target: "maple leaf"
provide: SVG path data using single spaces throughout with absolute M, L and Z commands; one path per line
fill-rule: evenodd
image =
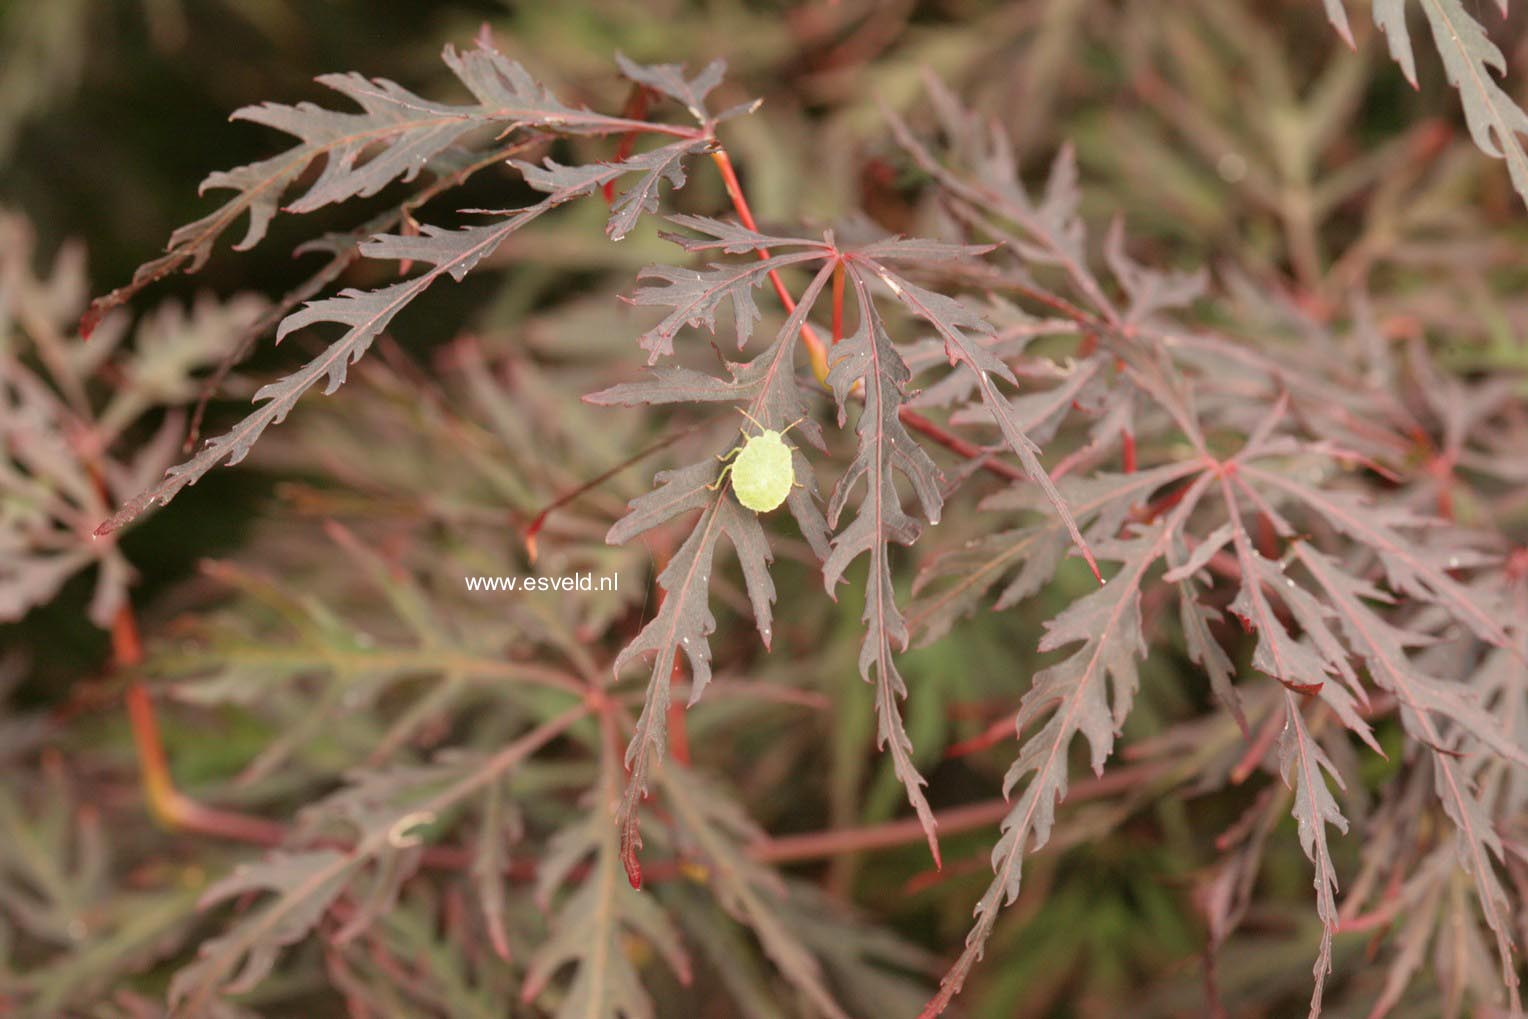
M 851 396 L 865 401 L 858 427 L 859 449 L 829 502 L 828 520 L 835 527 L 858 481 L 867 481 L 859 512 L 835 539 L 824 563 L 824 581 L 830 593 L 849 564 L 863 552 L 870 557 L 860 668 L 864 680 L 876 683 L 879 745 L 890 748 L 894 767 L 923 826 L 936 862 L 940 859 L 931 816 L 897 704 L 907 692 L 893 661 L 893 644 L 907 645 L 910 631 L 895 603 L 887 545 L 913 543 L 921 528 L 903 509 L 892 478 L 895 470 L 911 479 L 925 519 L 937 523 L 942 497 L 938 470 L 900 422 L 911 372 L 892 341 L 868 288 L 872 278 L 884 283 L 902 303 L 939 332 L 950 363 L 968 367 L 993 419 L 1090 563 L 1087 545 L 1007 400 L 992 387 L 992 374 L 1016 384 L 1012 371 L 981 341 L 994 330 L 986 320 L 952 299 L 916 285 L 890 270 L 889 263 L 905 260 L 959 262 L 989 249 L 920 239 L 882 238 L 842 251 L 830 233 L 823 241 L 769 237 L 750 229 L 700 217 L 676 217 L 676 222 L 703 236 L 670 238 L 690 250 L 760 254 L 777 247 L 788 252 L 741 265 L 719 262 L 704 272 L 665 268 L 647 272 L 669 285 L 639 289 L 634 301 L 674 309 L 640 341 L 654 359 L 672 352 L 672 339 L 686 324 L 714 327 L 717 308 L 730 298 L 740 345 L 748 338 L 759 314 L 751 293 L 771 269 L 815 260 L 824 263 L 790 315 L 785 335 L 793 342 L 833 271 L 852 281 L 859 322 L 856 332 L 837 345 L 827 380 L 838 402 L 842 427 Z M 618 667 L 640 652 L 654 654 L 654 669 L 627 761 L 633 775 L 620 815 L 628 847 L 628 874 L 638 880 L 636 807 L 645 785 L 648 747 L 661 750 L 673 654 L 685 651 L 695 674 L 692 703 L 710 676 L 708 637 L 716 625 L 707 608 L 705 586 L 716 536 L 725 532 L 741 550 L 754 533 L 719 499 L 705 500 L 698 491 L 714 469 L 703 463 L 687 471 L 676 489 L 676 474 L 664 474 L 650 504 L 640 500 L 609 540 L 625 540 L 676 512 L 708 506 L 659 580 L 667 595 L 658 615 L 619 656 Z M 735 367 L 731 385 L 682 369 L 665 369 L 648 382 L 622 385 L 590 396 L 591 403 L 673 402 L 691 392 L 697 400 L 714 400 L 756 384 Z M 767 617 L 748 567 L 749 557 L 767 561 L 762 552 L 742 556 L 761 634 L 767 639 Z M 780 379 L 777 353 L 767 352 L 758 359 L 771 367 L 750 370 L 751 377 Z M 779 419 L 754 413 L 754 419 L 774 428 Z M 780 400 L 782 407 L 798 403 L 794 396 Z M 676 590 L 693 596 L 674 601 Z
M 1095 576 L 1099 576 L 1097 565 L 1068 507 L 1039 459 L 1040 450 L 1025 432 L 1012 404 L 1000 394 L 992 380 L 994 376 L 1011 384 L 1018 382 L 1012 371 L 986 347 L 976 342 L 967 330 L 991 334 L 993 328 L 984 318 L 952 298 L 924 289 L 893 273 L 884 265 L 873 263 L 876 274 L 905 306 L 935 329 L 946 344 L 946 352 L 951 364 L 960 364 L 974 374 L 983 405 L 998 427 L 1007 445 L 1018 457 L 1028 477 L 1045 495 Z
M 778 875 L 749 859 L 743 848 L 759 838 L 759 830 L 730 797 L 724 796 L 688 769 L 676 766 L 665 769 L 662 779 L 668 802 L 672 805 L 677 833 L 697 851 L 722 906 L 756 936 L 765 953 L 817 1012 L 829 1019 L 849 1019 L 826 983 L 820 962 L 808 951 L 800 937 L 791 930 L 779 903 L 785 898 L 785 885 Z
M 649 355 L 649 365 L 673 353 L 673 340 L 683 328 L 704 326 L 714 332 L 717 314 L 724 304 L 730 306 L 738 349 L 745 347 L 761 314 L 751 292 L 773 272 L 792 265 L 821 260 L 831 255 L 831 246 L 808 239 L 769 237 L 740 226 L 697 216 L 672 216 L 669 221 L 712 237 L 709 241 L 666 232 L 663 236 L 691 252 L 718 248 L 729 253 L 785 248 L 785 252 L 746 262 L 719 263 L 702 270 L 660 265 L 643 268 L 637 279 L 662 281 L 663 285 L 640 286 L 630 299 L 634 305 L 671 308 L 661 321 L 643 333 L 637 342 Z
M 914 135 L 902 118 L 886 114 L 895 139 L 922 169 L 937 180 L 957 217 L 1005 245 L 1026 262 L 1060 267 L 1093 308 L 1109 323 L 1120 323 L 1120 316 L 1095 276 L 1087 268 L 1086 229 L 1078 213 L 1079 197 L 1075 156 L 1070 144 L 1058 150 L 1039 202 L 1031 199 L 1020 182 L 1010 140 L 1001 127 L 988 122 L 977 113 L 965 111 L 938 79 L 926 74 L 925 85 L 943 128 L 951 138 L 956 164 L 971 168 L 969 179 L 944 165 Z M 1004 226 L 1003 221 L 1018 225 L 1020 234 Z
M 1401 706 L 1401 721 L 1406 731 L 1432 752 L 1436 792 L 1458 834 L 1457 859 L 1474 880 L 1483 915 L 1496 937 L 1505 985 L 1516 995 L 1516 979 L 1508 899 L 1492 863 L 1505 860 L 1502 841 L 1474 790 L 1457 752 L 1450 745 L 1457 741 L 1441 727 L 1442 721 L 1453 723 L 1455 733 L 1468 733 L 1506 761 L 1528 769 L 1528 751 L 1464 689 L 1421 672 L 1406 653 L 1406 647 L 1431 643 L 1427 635 L 1393 627 L 1365 604 L 1364 599 L 1387 600 L 1385 594 L 1367 583 L 1347 575 L 1333 560 L 1302 542 L 1295 547 L 1298 557 L 1327 593 L 1348 635 L 1348 642 L 1365 663 L 1375 684 L 1396 696 Z
M 539 128 L 571 134 L 607 134 L 636 129 L 684 134 L 695 132 L 630 121 L 562 103 L 523 68 L 480 39 L 476 48 L 462 53 L 447 45 L 442 58 L 477 102 L 467 105 L 443 104 L 424 99 L 392 82 L 351 73 L 319 76 L 319 82 L 357 103 L 361 112 L 332 111 L 306 101 L 293 106 L 266 102 L 236 111 L 232 118 L 271 126 L 300 140 L 284 153 L 234 169 L 210 174 L 199 190 L 233 190 L 236 196 L 206 216 L 173 232 L 165 255 L 140 267 L 129 284 L 93 301 L 81 325 L 86 336 L 109 310 L 122 304 L 148 284 L 174 271 L 196 272 L 207 262 L 218 239 L 242 217 L 248 216 L 246 234 L 234 247 L 242 251 L 260 243 L 277 211 L 308 212 L 347 199 L 372 195 L 396 180 L 411 181 L 442 154 L 491 129 L 502 136 L 518 129 Z M 320 157 L 324 168 L 300 195 L 283 208 L 283 196 Z M 647 204 L 651 195 L 636 195 L 618 215 L 625 228 Z M 673 179 L 677 172 L 671 165 L 657 172 Z M 631 73 L 642 74 L 650 71 L 628 64 Z
M 823 566 L 824 583 L 830 594 L 851 562 L 863 553 L 869 556 L 863 620 L 867 627 L 858 662 L 863 680 L 876 683 L 877 746 L 890 749 L 894 768 L 923 827 L 936 867 L 940 861 L 935 820 L 921 789 L 926 784 L 912 761 L 912 744 L 902 723 L 898 701 L 907 697 L 907 688 L 893 660 L 893 642 L 906 649 L 910 635 L 897 605 L 888 546 L 892 541 L 911 546 L 922 530 L 918 521 L 904 513 L 892 473 L 898 471 L 911 481 L 926 520 L 937 524 L 942 504 L 941 475 L 931 459 L 909 435 L 898 416 L 911 374 L 889 338 L 860 273 L 852 273 L 859 317 L 858 329 L 836 346 L 827 380 L 838 402 L 840 427 L 845 422 L 851 392 L 861 392 L 864 404 L 856 430 L 859 437 L 858 451 L 834 489 L 828 508 L 828 524 L 835 528 L 851 492 L 863 478 L 867 489 L 855 519 L 833 538 L 832 550 Z
M 1136 660 L 1147 652 L 1140 623 L 1141 588 L 1150 567 L 1167 553 L 1172 538 L 1210 483 L 1206 475 L 1196 481 L 1168 519 L 1142 529 L 1124 539 L 1098 542 L 1098 554 L 1123 565 L 1103 586 L 1077 600 L 1049 623 L 1038 649 L 1043 652 L 1080 642 L 1081 646 L 1064 660 L 1036 674 L 1015 718 L 1015 732 L 1022 738 L 1027 727 L 1045 717 L 1047 722 L 1024 741 L 1003 782 L 1007 798 L 1021 782 L 1026 783 L 1001 823 L 1002 835 L 990 854 L 995 876 L 975 907 L 976 922 L 967 936 L 964 951 L 942 978 L 940 989 L 924 1008 L 923 1019 L 940 1015 L 959 993 L 970 971 L 981 958 L 1002 905 L 1011 905 L 1019 893 L 1024 855 L 1045 845 L 1054 826 L 1056 804 L 1065 798 L 1068 787 L 1068 749 L 1078 733 L 1088 738 L 1094 772 L 1100 774 L 1138 686 Z
M 1334 645 L 1317 613 L 1305 608 L 1295 582 L 1254 548 L 1242 519 L 1230 475 L 1221 471 L 1219 480 L 1229 518 L 1229 534 L 1241 572 L 1240 588 L 1230 610 L 1256 630 L 1258 640 L 1253 659 L 1254 666 L 1285 685 L 1285 723 L 1279 745 L 1281 774 L 1296 793 L 1293 808 L 1302 847 L 1314 866 L 1317 911 L 1324 927 L 1313 972 L 1315 980 L 1310 1009 L 1311 1019 L 1320 1015 L 1325 979 L 1331 968 L 1332 937 L 1339 919 L 1336 903 L 1337 878 L 1326 836 L 1328 823 L 1346 833 L 1348 825 L 1324 780 L 1328 772 L 1341 787 L 1342 778 L 1312 735 L 1295 694 L 1320 695 L 1347 727 L 1380 752 L 1368 726 L 1353 708 L 1352 698 L 1327 679 L 1348 669 L 1344 650 Z M 1278 590 L 1285 604 L 1303 620 L 1315 646 L 1294 639 L 1274 610 L 1265 588 Z M 1250 436 L 1242 455 L 1255 454 L 1262 446 L 1266 432 L 1261 429 Z M 1266 427 L 1282 412 L 1278 407 Z
M 1211 626 L 1222 618 L 1221 613 L 1201 602 L 1192 559 L 1187 556 L 1182 536 L 1176 536 L 1168 553 L 1169 569 L 1163 579 L 1176 580 L 1179 596 L 1180 621 L 1189 658 L 1203 669 L 1209 678 L 1213 694 L 1231 713 L 1245 737 L 1251 736 L 1242 699 L 1233 684 L 1236 668 L 1225 650 L 1213 635 Z M 1201 549 L 1210 542 L 1200 544 Z
M 262 312 L 265 303 L 251 294 L 221 302 L 203 294 L 188 308 L 171 300 L 154 309 L 130 328 L 126 316 L 117 316 L 92 345 L 58 344 L 83 304 L 86 293 L 82 250 L 65 247 L 48 276 L 33 272 L 34 238 L 26 221 L 0 211 L 0 620 L 18 620 L 34 607 L 53 599 L 73 575 L 94 566 L 97 575 L 87 614 L 97 626 L 108 627 L 123 604 L 136 573 L 115 541 L 92 541 L 90 521 L 108 513 L 112 500 L 134 493 L 172 464 L 183 418 L 177 406 L 196 391 L 195 372 L 220 357 L 231 336 Z M 95 375 L 110 372 L 120 379 L 108 398 L 96 400 Z M 148 436 L 132 451 L 116 452 L 135 428 Z M 146 414 L 166 410 L 156 429 L 142 428 Z
M 1280 769 L 1285 782 L 1295 790 L 1294 814 L 1301 846 L 1314 865 L 1318 914 L 1324 927 L 1313 973 L 1315 981 L 1309 1014 L 1312 1019 L 1320 1015 L 1325 979 L 1331 968 L 1332 937 L 1339 920 L 1336 903 L 1337 879 L 1325 832 L 1328 823 L 1346 833 L 1348 824 L 1326 784 L 1324 773 L 1330 773 L 1341 787 L 1341 778 L 1325 753 L 1313 738 L 1294 691 L 1285 689 L 1286 723 L 1279 740 Z
M 629 79 L 670 97 L 683 105 L 697 121 L 705 122 L 707 118 L 704 99 L 723 81 L 726 69 L 725 61 L 713 60 L 693 78 L 687 78 L 682 66 L 673 64 L 639 65 L 617 52 L 615 59 L 623 75 Z
M 196 961 L 178 971 L 169 988 L 169 1001 L 172 1008 L 205 1009 L 212 994 L 224 992 L 237 993 L 252 988 L 272 970 L 282 949 L 304 938 L 344 890 L 351 875 L 361 864 L 338 850 L 319 850 L 284 853 L 260 864 L 242 864 L 230 876 L 213 884 L 201 898 L 203 907 L 249 892 L 277 891 L 280 897 L 252 920 L 239 925 L 225 935 L 203 943 Z
M 616 163 L 601 163 L 565 167 L 548 158 L 541 167 L 521 161 L 512 161 L 532 188 L 555 195 L 559 203 L 588 193 L 613 181 L 612 170 L 619 167 L 619 174 L 640 173 L 638 182 L 613 202 L 606 228 L 607 236 L 616 241 L 624 239 L 642 215 L 657 212 L 660 184 L 666 180 L 675 191 L 686 183 L 685 161 L 688 157 L 705 151 L 712 145 L 709 140 L 702 138 L 682 141 L 630 156 Z
M 515 232 L 566 202 L 588 195 L 603 184 L 632 172 L 649 172 L 652 167 L 652 152 L 617 162 L 583 168 L 515 163 L 547 197 L 537 204 L 501 213 L 504 217 L 488 224 L 453 230 L 427 226 L 416 235 L 380 235 L 361 244 L 361 253 L 370 258 L 426 263 L 433 267 L 419 275 L 374 291 L 346 290 L 334 297 L 313 301 L 285 318 L 277 330 L 277 342 L 294 331 L 318 323 L 332 322 L 347 326 L 347 331 L 297 372 L 260 388 L 253 397 L 259 407 L 223 435 L 208 441 L 192 459 L 170 468 L 161 481 L 135 496 L 95 530 L 102 535 L 118 529 L 155 503 L 162 506 L 219 464 L 239 464 L 268 427 L 281 422 L 308 390 L 324 378 L 326 395 L 334 392 L 345 380 L 349 366 L 359 359 L 399 312 L 444 275 L 459 282 Z M 665 147 L 680 156 L 698 151 L 701 145 L 690 138 Z
M 1477 147 L 1487 155 L 1506 161 L 1513 188 L 1528 203 L 1528 154 L 1519 136 L 1528 134 L 1528 114 L 1498 82 L 1496 76 L 1507 73 L 1506 59 L 1479 21 L 1467 11 L 1461 0 L 1415 0 L 1425 15 L 1450 84 L 1458 90 L 1470 134 Z M 1408 0 L 1374 0 L 1372 11 L 1374 23 L 1385 34 L 1391 55 L 1415 89 L 1418 84 L 1414 52 L 1406 22 Z M 1343 0 L 1324 0 L 1326 14 L 1349 47 L 1355 45 Z M 1507 14 L 1507 0 L 1497 2 L 1503 16 Z
M 1382 986 L 1367 1016 L 1378 1019 L 1388 1015 L 1403 998 L 1409 982 L 1426 963 L 1444 1001 L 1460 1006 L 1468 996 L 1474 998 L 1480 1010 L 1497 1011 L 1503 1003 L 1502 982 L 1476 963 L 1487 951 L 1478 936 L 1478 922 L 1469 907 L 1468 897 L 1458 894 L 1458 856 L 1449 846 L 1441 846 L 1409 865 L 1405 879 L 1393 893 L 1397 928 L 1394 935 L 1395 955 Z M 1520 1006 L 1507 1004 L 1514 1012 Z
M 343 938 L 354 937 L 371 919 L 386 909 L 402 880 L 418 861 L 419 829 L 434 823 L 443 812 L 476 793 L 552 741 L 588 713 L 581 704 L 537 726 L 480 761 L 456 761 L 442 767 L 357 775 L 354 786 L 335 795 L 331 802 L 359 833 L 354 847 L 345 851 L 327 848 L 277 851 L 258 864 L 246 864 L 209 888 L 202 898 L 203 908 L 252 891 L 274 893 L 264 906 L 234 922 L 222 936 L 203 943 L 196 959 L 176 973 L 168 990 L 171 1008 L 183 1014 L 203 1015 L 222 994 L 249 991 L 272 970 L 282 950 L 305 937 L 334 903 L 369 867 L 374 870 L 369 892 L 340 933 Z M 309 813 L 310 825 L 326 819 L 323 811 Z
M 1487 642 L 1504 647 L 1510 643 L 1497 608 L 1484 595 L 1470 590 L 1448 574 L 1449 570 L 1479 563 L 1464 549 L 1415 540 L 1398 529 L 1424 527 L 1428 521 L 1402 506 L 1379 505 L 1354 492 L 1316 488 L 1285 474 L 1251 463 L 1243 464 L 1241 476 L 1301 502 L 1339 531 L 1373 551 L 1384 568 L 1392 590 L 1440 606 Z
M 83 517 L 101 510 L 103 502 L 79 453 L 66 439 L 67 407 L 37 375 L 6 353 L 0 351 L 0 496 L 6 511 L 5 527 L 0 527 L 0 620 L 19 620 L 34 606 L 51 600 L 71 576 L 96 563 L 100 568 L 89 616 L 99 625 L 106 626 L 123 600 L 133 570 L 114 543 L 92 546 L 77 539 Z
M 596 789 L 599 807 L 552 837 L 538 866 L 536 898 L 545 909 L 556 890 L 580 864 L 592 857 L 589 871 L 558 910 L 549 935 L 529 958 L 520 997 L 527 1004 L 540 996 L 555 973 L 566 964 L 577 964 L 575 975 L 556 1010 L 559 1019 L 604 1017 L 634 1019 L 652 1019 L 655 1013 L 624 940 L 629 931 L 657 949 L 682 984 L 691 982 L 690 962 L 666 913 L 650 896 L 644 896 L 622 879 L 619 842 L 607 814 L 620 785 L 614 759 L 602 762 L 602 778 Z
M 622 544 L 678 515 L 698 509 L 702 514 L 656 580 L 665 594 L 656 614 L 618 655 L 613 668 L 618 677 L 624 666 L 650 654 L 653 662 L 643 706 L 625 758 L 630 777 L 617 816 L 622 833 L 622 856 L 631 884 L 640 885 L 638 807 L 647 790 L 649 766 L 664 753 L 672 672 L 677 654 L 683 653 L 691 668 L 691 705 L 700 698 L 711 676 L 709 636 L 717 626 L 709 607 L 709 585 L 716 544 L 723 534 L 732 542 L 743 570 L 758 630 L 767 647 L 771 639 L 771 607 L 776 594 L 767 567 L 773 557 L 757 515 L 741 506 L 724 485 L 716 485 L 718 466 L 709 459 L 675 471 L 660 472 L 656 490 L 633 501 L 629 513 L 613 526 L 606 538 L 610 544 Z M 753 394 L 749 414 L 764 427 L 782 428 L 789 422 L 780 416 L 801 407 L 792 370 L 795 348 L 812 301 L 825 285 L 832 271 L 826 266 L 814 279 L 800 305 L 785 323 L 773 344 L 746 371 L 738 373 L 744 391 Z M 827 528 L 812 501 L 813 489 L 805 487 L 794 490 L 787 501 L 806 534 L 820 543 Z M 653 383 L 640 383 L 590 397 L 595 401 L 641 402 L 649 393 L 660 400 L 668 395 L 670 376 Z

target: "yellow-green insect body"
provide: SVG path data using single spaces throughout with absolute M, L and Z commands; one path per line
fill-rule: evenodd
M 795 483 L 792 448 L 783 441 L 783 435 L 794 423 L 781 431 L 767 429 L 755 422 L 762 434 L 749 437 L 745 434 L 746 442 L 727 455 L 730 460 L 723 468 L 713 488 L 722 484 L 730 472 L 734 494 L 743 506 L 758 513 L 770 512 L 784 502 Z

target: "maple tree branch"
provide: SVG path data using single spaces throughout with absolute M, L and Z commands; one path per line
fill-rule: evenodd
M 174 785 L 161 732 L 148 690 L 141 680 L 132 680 L 124 694 L 139 769 L 140 781 L 151 816 L 167 828 L 185 830 L 266 845 L 277 845 L 286 837 L 284 825 L 257 816 L 211 808 L 179 792 Z M 114 617 L 112 629 L 113 666 L 120 669 L 135 668 L 143 659 L 142 644 L 131 602 L 125 602 Z
M 922 841 L 926 835 L 920 822 L 916 817 L 860 827 L 831 829 L 760 840 L 748 848 L 749 857 L 761 863 L 790 863 L 862 851 L 891 848 Z M 1066 798 L 1068 804 L 1104 797 L 1157 777 L 1170 767 L 1166 762 L 1151 762 L 1112 770 L 1100 777 L 1092 777 L 1076 782 Z M 1004 797 L 935 812 L 939 830 L 944 834 L 983 828 L 1000 821 L 1013 807 Z
M 773 864 L 799 863 L 854 853 L 892 849 L 922 841 L 926 835 L 916 817 L 869 825 L 827 829 L 777 837 L 766 836 L 745 847 L 744 852 L 755 862 Z M 283 845 L 289 829 L 279 821 L 205 808 L 175 793 L 178 803 L 199 808 L 188 815 L 177 815 L 178 826 L 197 833 L 267 847 Z M 1103 798 L 1159 777 L 1171 767 L 1167 762 L 1149 762 L 1114 769 L 1100 777 L 1088 776 L 1075 783 L 1065 802 L 1078 803 Z M 997 798 L 935 812 L 941 832 L 949 833 L 977 830 L 1000 821 L 1012 806 L 1005 799 Z M 457 846 L 432 846 L 423 851 L 422 865 L 431 870 L 463 871 L 471 868 L 474 852 Z M 683 877 L 683 859 L 660 861 L 643 869 L 644 882 Z M 507 863 L 504 872 L 509 880 L 528 881 L 536 878 L 540 863 L 535 858 L 518 857 Z M 313 844 L 317 847 L 347 850 L 354 847 L 342 840 L 323 839 Z
M 754 232 L 758 232 L 758 227 L 742 189 L 734 167 L 726 150 L 719 144 L 710 154 L 721 175 L 725 189 L 743 225 Z M 821 338 L 809 322 L 802 322 L 801 334 L 814 374 L 820 383 L 826 385 L 828 370 L 826 347 Z M 796 303 L 777 271 L 770 268 L 768 277 L 787 314 L 794 312 Z M 760 247 L 755 250 L 759 260 L 767 260 L 772 257 L 769 249 Z

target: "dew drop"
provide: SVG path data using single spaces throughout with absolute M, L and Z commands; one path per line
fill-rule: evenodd
M 1224 180 L 1229 183 L 1237 183 L 1245 177 L 1248 167 L 1246 158 L 1237 153 L 1229 152 L 1222 155 L 1218 160 L 1216 166 L 1216 172 Z

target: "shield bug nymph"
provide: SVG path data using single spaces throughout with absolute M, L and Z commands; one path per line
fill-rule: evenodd
M 783 440 L 783 436 L 803 418 L 778 431 L 766 428 L 744 410 L 739 411 L 760 430 L 760 435 L 748 436 L 744 430 L 745 442 L 720 458 L 725 464 L 715 483 L 708 487 L 714 489 L 724 483 L 730 472 L 734 493 L 742 505 L 758 513 L 770 512 L 784 502 L 795 483 L 793 451 Z

